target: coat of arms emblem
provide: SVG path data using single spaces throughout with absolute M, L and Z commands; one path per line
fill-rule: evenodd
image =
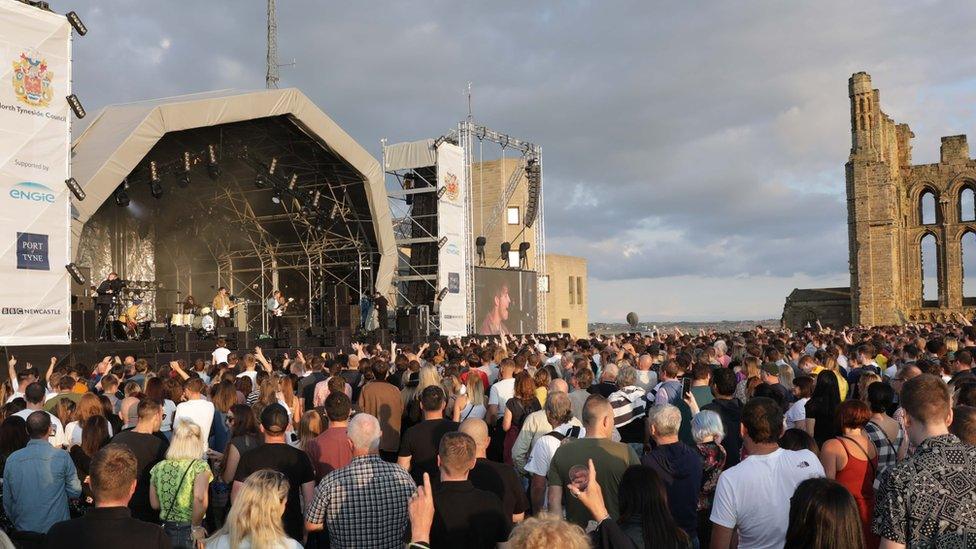
M 458 199 L 460 187 L 459 189 L 458 177 L 454 174 L 449 172 L 445 174 L 445 182 L 446 194 L 449 200 L 454 201 Z
M 49 105 L 53 97 L 53 89 L 52 82 L 54 74 L 48 68 L 46 61 L 36 52 L 29 51 L 21 54 L 19 58 L 13 62 L 12 82 L 15 94 L 20 101 L 32 107 L 45 107 Z

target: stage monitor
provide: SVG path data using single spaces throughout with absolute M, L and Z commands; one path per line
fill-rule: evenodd
M 476 267 L 474 271 L 475 297 L 475 333 L 482 335 L 515 334 L 529 334 L 538 332 L 537 313 L 537 273 L 533 271 Z

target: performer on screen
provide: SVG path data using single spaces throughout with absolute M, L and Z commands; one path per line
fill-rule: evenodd
M 99 339 L 106 339 L 110 334 L 107 324 L 110 313 L 113 307 L 117 302 L 117 297 L 124 286 L 123 281 L 119 279 L 117 273 L 111 272 L 106 279 L 100 283 L 96 290 L 97 297 L 95 307 L 98 314 Z
M 229 295 L 228 289 L 221 285 L 212 301 L 212 306 L 216 317 L 215 322 L 216 327 L 224 327 L 231 326 L 231 311 L 234 305 Z
M 481 334 L 486 335 L 511 335 L 511 332 L 505 324 L 509 317 L 509 308 L 511 300 L 507 283 L 502 283 L 494 290 L 492 298 L 492 307 L 486 315 L 481 325 Z

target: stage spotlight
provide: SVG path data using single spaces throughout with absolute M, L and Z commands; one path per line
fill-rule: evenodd
M 329 216 L 330 220 L 335 220 L 338 215 L 339 204 L 335 204 L 331 210 Z
M 519 267 L 522 268 L 527 264 L 527 253 L 530 247 L 530 242 L 520 242 L 518 251 L 519 257 Z
M 448 187 L 444 186 L 440 188 L 439 188 L 437 192 L 437 196 L 438 200 L 440 200 L 446 192 Z
M 288 190 L 290 191 L 294 191 L 296 187 L 298 178 L 297 174 L 293 174 L 289 181 L 288 186 Z
M 478 256 L 479 256 L 479 265 L 485 265 L 485 248 L 487 240 L 484 236 L 477 237 L 475 242 Z
M 66 17 L 71 25 L 74 29 L 80 36 L 85 36 L 89 30 L 87 28 L 75 11 L 71 11 L 66 14 Z
M 182 176 L 178 180 L 178 184 L 181 188 L 185 188 L 189 186 L 190 182 L 190 173 L 192 165 L 191 160 L 191 155 L 187 150 L 183 154 L 183 172 Z
M 501 243 L 500 247 L 501 255 L 502 257 L 506 257 L 510 251 L 511 250 L 511 246 L 510 242 L 505 242 Z
M 318 209 L 321 198 L 321 194 L 320 190 L 315 190 L 312 197 L 311 206 L 310 204 L 311 209 Z
M 444 247 L 448 241 L 448 237 L 447 236 L 443 236 L 438 242 L 438 249 L 440 249 Z
M 220 168 L 218 163 L 217 152 L 215 145 L 211 144 L 208 147 L 208 162 L 207 166 L 208 170 L 208 174 L 211 179 L 217 179 L 220 174 Z
M 266 182 L 265 178 L 263 174 L 258 173 L 255 178 L 255 187 L 260 189 L 265 187 Z
M 274 175 L 278 161 L 277 157 L 273 157 L 269 165 L 268 174 L 270 175 Z
M 122 183 L 124 184 L 115 190 L 114 197 L 115 201 L 117 205 L 121 207 L 125 207 L 129 205 L 130 199 L 126 191 L 127 185 L 126 183 Z
M 76 94 L 72 94 L 68 96 L 67 95 L 66 99 L 71 109 L 77 118 L 81 119 L 86 116 L 86 112 Z
M 149 165 L 150 173 L 150 188 L 152 196 L 157 199 L 161 198 L 163 191 L 158 173 L 157 166 L 155 161 L 150 161 Z
M 439 301 L 443 301 L 446 297 L 449 292 L 449 288 L 447 287 L 443 287 L 440 291 L 437 297 L 438 302 Z
M 72 278 L 77 284 L 82 285 L 86 284 L 86 280 L 84 276 L 76 264 L 72 262 L 66 265 L 66 269 L 69 273 Z
M 69 177 L 65 182 L 67 186 L 77 200 L 82 201 L 86 198 L 86 194 L 74 177 Z
M 281 204 L 281 196 L 280 192 L 277 188 L 273 190 L 272 202 L 275 204 Z

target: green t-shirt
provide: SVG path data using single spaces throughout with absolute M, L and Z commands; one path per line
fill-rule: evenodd
M 202 472 L 206 471 L 209 481 L 214 478 L 206 461 L 200 460 L 171 460 L 167 459 L 156 464 L 150 471 L 151 483 L 155 488 L 160 505 L 160 520 L 179 523 L 189 523 L 192 518 L 193 487 L 196 476 Z
M 589 459 L 593 460 L 598 482 L 602 491 L 606 507 L 611 517 L 616 520 L 619 514 L 618 503 L 618 488 L 624 472 L 629 466 L 640 464 L 639 459 L 635 452 L 629 445 L 606 439 L 586 438 L 563 443 L 556 451 L 550 463 L 547 479 L 550 486 L 561 486 L 563 490 L 563 500 L 568 520 L 583 527 L 591 520 L 596 520 L 580 502 L 570 494 L 567 486 L 570 484 L 570 469 L 577 465 L 586 468 Z
M 692 386 L 691 391 L 695 398 L 699 408 L 700 409 L 713 401 L 713 395 L 709 386 Z

